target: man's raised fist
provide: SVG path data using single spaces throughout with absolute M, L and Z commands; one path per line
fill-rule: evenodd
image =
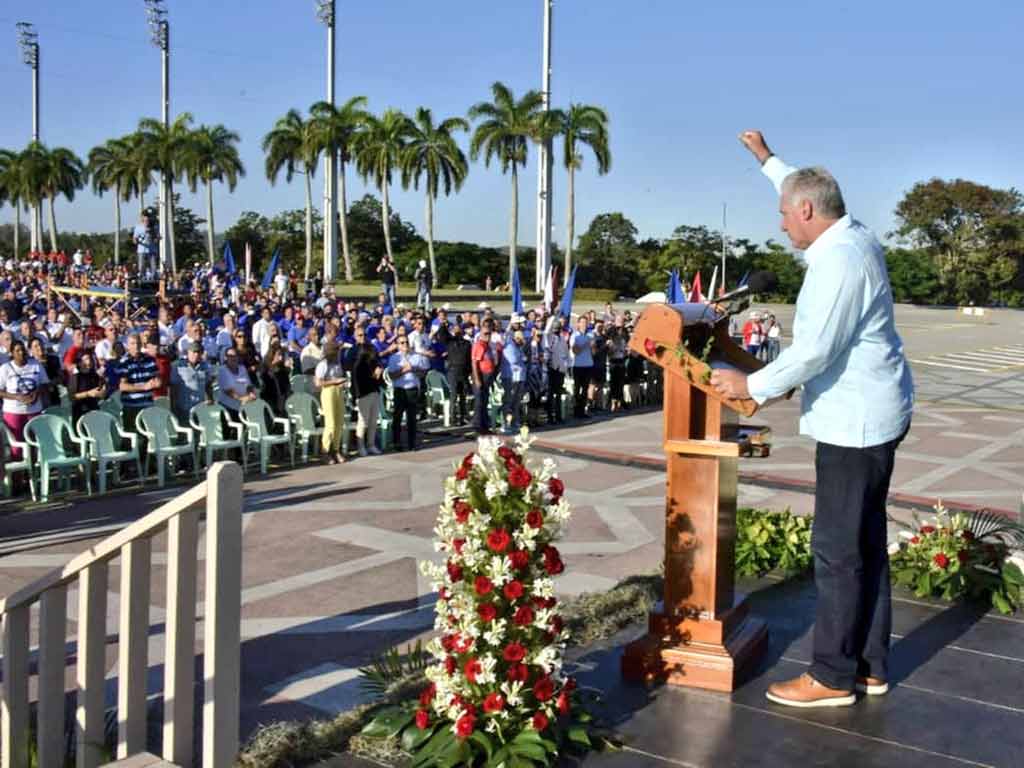
M 739 135 L 739 139 L 744 146 L 763 164 L 773 153 L 768 149 L 761 131 L 749 130 L 743 132 Z

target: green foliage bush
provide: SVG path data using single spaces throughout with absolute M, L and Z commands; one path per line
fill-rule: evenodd
M 780 512 L 744 508 L 737 510 L 737 533 L 735 547 L 735 571 L 738 578 L 759 576 L 773 570 L 779 570 L 792 574 L 804 573 L 810 569 L 812 561 L 811 546 L 811 518 L 793 515 L 788 509 Z

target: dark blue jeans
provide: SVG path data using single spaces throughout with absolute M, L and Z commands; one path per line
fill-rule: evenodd
M 902 437 L 884 444 L 865 448 L 853 448 L 817 443 L 815 464 L 817 478 L 812 543 L 817 601 L 813 640 L 813 662 L 808 672 L 819 682 L 831 688 L 852 691 L 857 675 L 887 680 L 892 616 L 886 525 L 886 502 L 896 449 Z
M 484 433 L 489 431 L 491 427 L 489 420 L 488 408 L 490 391 L 494 378 L 494 373 L 479 375 L 480 385 L 474 389 L 474 418 L 476 431 L 479 433 Z

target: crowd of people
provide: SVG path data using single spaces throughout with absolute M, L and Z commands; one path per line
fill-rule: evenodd
M 656 374 L 627 347 L 634 316 L 611 307 L 563 319 L 542 306 L 501 318 L 487 305 L 457 312 L 448 305 L 431 308 L 429 278 L 418 275 L 420 307 L 393 303 L 393 283 L 385 278 L 376 301 L 344 300 L 329 286 L 316 291 L 280 272 L 266 289 L 206 264 L 167 280 L 162 298 L 140 295 L 132 266 L 77 269 L 74 260 L 28 258 L 28 262 L 0 264 L 0 383 L 4 423 L 12 440 L 21 441 L 26 423 L 51 405 L 70 405 L 72 424 L 111 395 L 119 392 L 124 430 L 133 431 L 138 414 L 161 398 L 183 424 L 194 406 L 211 401 L 223 407 L 226 420 L 237 421 L 244 404 L 260 397 L 281 418 L 297 374 L 309 376 L 325 421 L 321 447 L 326 461 L 343 463 L 342 438 L 349 409 L 354 413 L 358 455 L 417 448 L 417 426 L 426 409 L 426 377 L 435 370 L 445 382 L 454 426 L 470 424 L 477 434 L 516 432 L 524 420 L 533 425 L 562 423 L 564 414 L 583 421 L 599 410 L 618 411 L 637 401 L 626 390 Z M 104 285 L 114 289 L 103 295 L 57 296 L 47 291 L 47 283 L 66 286 Z M 378 444 L 377 426 L 382 408 L 390 409 L 392 446 Z

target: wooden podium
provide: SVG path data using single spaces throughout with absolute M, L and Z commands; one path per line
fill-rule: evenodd
M 726 365 L 751 373 L 764 365 L 732 342 L 724 323 L 713 326 L 696 320 L 688 325 L 681 309 L 659 304 L 645 310 L 638 321 L 629 347 L 664 369 L 664 441 L 667 480 L 664 579 L 664 597 L 649 617 L 648 634 L 627 646 L 622 661 L 622 676 L 632 680 L 662 680 L 672 684 L 732 692 L 745 672 L 755 666 L 767 646 L 766 623 L 748 615 L 745 597 L 734 592 L 734 551 L 739 456 L 751 453 L 766 455 L 767 445 L 758 446 L 767 430 L 739 427 L 738 415 L 752 416 L 757 408 L 756 402 L 722 399 L 709 385 L 711 367 Z

